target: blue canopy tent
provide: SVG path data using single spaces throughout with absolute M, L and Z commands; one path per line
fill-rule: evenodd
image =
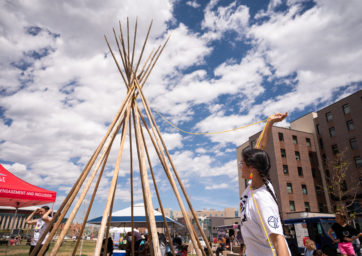
M 131 206 L 122 210 L 117 211 L 112 213 L 111 222 L 111 227 L 131 227 Z M 134 204 L 134 227 L 136 228 L 143 227 L 147 227 L 144 205 L 142 204 Z M 154 211 L 155 219 L 157 227 L 164 227 L 163 217 L 161 213 L 155 210 Z M 168 225 L 173 227 L 176 225 L 184 227 L 184 225 L 166 216 L 166 220 Z M 92 219 L 87 222 L 89 224 L 100 224 L 102 220 L 102 216 Z

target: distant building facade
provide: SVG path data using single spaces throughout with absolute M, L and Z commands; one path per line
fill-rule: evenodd
M 212 239 L 212 238 L 217 236 L 217 227 L 221 226 L 226 225 L 240 224 L 239 212 L 237 208 L 226 208 L 223 210 L 207 209 L 199 210 L 195 211 L 199 221 L 200 225 L 208 239 Z M 165 215 L 176 220 L 182 224 L 186 226 L 185 221 L 181 211 L 176 211 L 169 209 L 164 209 Z M 185 228 L 181 228 L 177 226 L 175 226 L 177 233 L 183 236 L 188 236 L 188 232 Z M 196 231 L 198 236 L 202 236 L 201 235 L 198 228 L 194 220 L 191 221 Z M 191 218 L 192 215 L 191 212 L 188 212 L 188 216 Z M 159 211 L 161 209 L 155 209 Z
M 355 196 L 355 204 L 352 204 L 349 210 L 357 212 L 361 212 L 360 204 L 362 197 L 362 121 L 362 90 L 357 92 L 330 105 L 318 111 L 317 116 L 314 120 L 315 128 L 321 155 L 321 163 L 327 180 L 331 178 L 334 174 L 333 168 L 335 164 L 335 159 L 338 154 L 343 154 L 342 159 L 348 166 L 346 180 L 344 187 L 345 191 L 350 191 L 350 194 L 345 196 L 345 201 L 348 205 Z M 333 203 L 336 198 L 332 198 L 332 206 L 334 211 L 337 206 Z
M 27 230 L 31 229 L 31 225 L 29 225 L 25 223 L 26 218 L 36 209 L 40 207 L 26 207 L 18 209 L 18 210 L 15 216 L 15 208 L 11 207 L 1 206 L 0 209 L 0 231 L 9 231 L 12 229 L 16 229 Z
M 270 156 L 271 164 L 270 176 L 279 202 L 283 218 L 288 218 L 305 215 L 305 212 L 326 213 L 335 211 L 334 199 L 331 200 L 328 189 L 328 181 L 333 174 L 333 161 L 338 153 L 344 152 L 344 159 L 349 165 L 348 173 L 345 185 L 346 189 L 358 186 L 355 202 L 351 210 L 360 212 L 362 172 L 362 92 L 361 90 L 345 98 L 316 112 L 312 112 L 292 122 L 289 129 L 273 126 L 266 150 Z M 241 161 L 241 151 L 247 147 L 254 147 L 260 132 L 250 137 L 247 141 L 237 148 L 237 162 Z M 240 197 L 246 187 L 246 180 L 241 178 L 241 170 L 239 170 L 239 191 Z M 345 201 L 350 202 L 348 196 Z
M 201 217 L 219 217 L 232 218 L 237 217 L 239 216 L 239 212 L 237 208 L 224 208 L 224 210 L 207 209 L 199 210 L 195 211 L 196 216 Z M 179 211 L 168 209 L 164 209 L 165 215 L 168 217 L 175 219 L 182 218 L 183 216 L 181 211 Z M 188 212 L 188 215 L 191 216 L 191 212 Z M 159 209 L 155 209 L 159 211 L 161 210 Z

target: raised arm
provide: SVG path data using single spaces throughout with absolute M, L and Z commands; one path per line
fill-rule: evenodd
M 283 114 L 282 113 L 278 113 L 274 114 L 268 118 L 267 122 L 264 129 L 264 132 L 261 133 L 257 141 L 258 141 L 257 149 L 258 148 L 263 150 L 266 148 L 270 132 L 271 132 L 271 129 L 274 123 L 282 121 L 288 114 L 287 112 Z M 260 143 L 259 141 L 260 139 Z
M 25 221 L 26 224 L 32 225 L 36 224 L 37 220 L 32 218 L 34 217 L 34 215 L 41 209 L 37 208 L 39 209 L 34 210 L 27 218 Z
M 52 213 L 52 209 L 50 208 L 47 212 L 46 211 L 42 217 L 42 220 L 46 222 L 50 222 L 52 219 L 52 217 L 48 216 Z

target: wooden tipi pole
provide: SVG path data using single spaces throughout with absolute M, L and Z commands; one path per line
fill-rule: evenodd
M 138 151 L 139 164 L 142 182 L 144 188 L 145 194 L 145 201 L 146 205 L 145 206 L 147 210 L 148 214 L 148 218 L 152 240 L 153 250 L 157 256 L 161 254 L 160 250 L 156 224 L 155 220 L 154 211 L 148 178 L 145 158 L 144 151 L 144 142 L 141 135 L 141 127 L 138 112 L 135 112 L 136 128 L 135 126 L 136 133 L 137 153 Z
M 128 103 L 126 116 L 124 124 L 124 128 L 122 133 L 120 150 L 119 151 L 115 168 L 113 175 L 112 181 L 111 183 L 109 192 L 108 197 L 102 219 L 100 229 L 98 235 L 95 252 L 95 256 L 99 255 L 101 250 L 103 238 L 104 236 L 105 226 L 107 222 L 107 218 L 109 214 L 112 199 L 115 192 L 115 187 L 117 180 L 120 166 L 120 162 L 122 157 L 123 149 L 128 125 L 130 113 L 130 109 L 132 101 L 129 101 Z

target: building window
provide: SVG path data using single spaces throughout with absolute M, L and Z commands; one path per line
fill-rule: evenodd
M 354 157 L 354 161 L 355 161 L 356 168 L 361 168 L 362 166 L 362 161 L 360 157 L 359 156 L 355 156 L 357 157 Z
M 325 173 L 328 179 L 330 178 L 330 173 L 328 169 L 327 170 L 326 168 Z
M 297 167 L 298 173 L 299 176 L 303 176 L 303 171 L 302 167 Z
M 319 204 L 319 210 L 320 212 L 324 212 L 324 205 L 323 204 Z
M 283 165 L 283 173 L 285 174 L 289 174 L 288 165 Z
M 285 149 L 281 149 L 281 156 L 282 158 L 286 158 L 286 154 Z
M 317 186 L 316 184 L 315 189 L 317 195 L 321 195 L 322 191 L 320 186 L 318 184 Z
M 291 183 L 287 183 L 286 185 L 288 194 L 292 194 L 293 192 L 292 184 Z
M 347 128 L 349 131 L 354 130 L 354 125 L 353 120 L 349 120 L 346 122 Z
M 248 180 L 246 178 L 244 181 L 245 188 L 249 187 L 248 186 Z
M 302 187 L 302 191 L 303 195 L 307 195 L 308 194 L 307 190 L 307 186 L 303 184 L 300 186 Z
M 344 114 L 346 114 L 350 113 L 350 108 L 349 104 L 344 104 L 343 106 L 343 110 Z
M 278 132 L 280 133 L 278 133 L 279 141 L 284 141 L 284 138 L 283 133 Z
M 295 211 L 295 205 L 294 201 L 289 201 L 290 211 Z
M 295 151 L 295 154 L 296 160 L 300 160 L 300 155 L 299 151 Z
M 312 165 L 314 158 L 312 151 L 311 153 L 310 151 L 308 155 L 309 157 L 310 162 Z
M 307 147 L 311 147 L 311 142 L 310 138 L 306 138 L 306 143 Z
M 316 126 L 317 134 L 320 135 L 320 125 L 318 123 Z
M 328 112 L 324 115 L 326 115 L 326 119 L 328 122 L 332 120 L 333 120 L 333 116 L 331 112 Z
M 358 147 L 357 141 L 356 138 L 352 138 L 351 140 L 350 138 L 350 145 L 351 149 L 357 149 Z
M 312 177 L 315 178 L 316 174 L 316 169 L 314 168 L 312 168 Z
M 322 154 L 322 158 L 323 164 L 326 164 L 327 162 L 327 158 L 325 154 Z
M 323 149 L 324 147 L 323 141 L 321 137 L 319 140 L 320 148 Z
M 337 144 L 333 144 L 331 147 L 333 155 L 334 154 L 335 155 L 339 153 L 338 146 Z
M 306 212 L 310 212 L 310 206 L 309 202 L 305 202 L 304 204 L 305 206 L 305 210 Z
M 329 128 L 329 131 L 330 137 L 335 137 L 336 136 L 336 132 L 334 127 Z
M 294 144 L 298 144 L 298 141 L 297 136 L 293 135 L 292 138 Z

